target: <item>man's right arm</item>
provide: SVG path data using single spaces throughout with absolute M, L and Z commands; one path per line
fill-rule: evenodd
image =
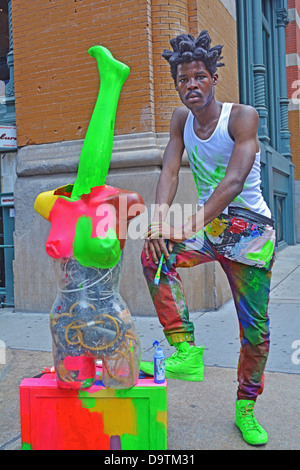
M 179 172 L 184 149 L 183 134 L 184 127 L 188 112 L 187 107 L 180 107 L 175 110 L 172 116 L 170 126 L 170 138 L 164 152 L 161 174 L 158 183 L 156 191 L 155 209 L 152 222 L 161 222 L 166 219 L 169 209 L 173 201 L 177 191 L 179 178 Z M 169 255 L 164 240 L 158 239 L 156 240 L 146 240 L 144 248 L 147 260 L 149 257 L 149 251 L 152 255 L 153 259 L 156 264 L 163 252 L 168 259 Z

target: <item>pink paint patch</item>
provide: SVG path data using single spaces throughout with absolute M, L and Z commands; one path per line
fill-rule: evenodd
M 105 238 L 107 232 L 109 228 L 113 228 L 116 233 L 116 212 L 114 206 L 107 204 L 102 204 L 98 206 L 96 211 L 96 215 L 99 219 L 97 225 L 93 225 L 92 237 L 96 236 L 100 238 Z
M 52 225 L 46 244 L 46 251 L 48 255 L 54 258 L 70 258 L 73 254 L 73 248 L 72 246 L 75 235 L 75 230 L 78 219 L 83 215 L 91 218 L 93 222 L 93 228 L 92 237 L 96 237 L 96 227 L 100 225 L 99 233 L 104 234 L 110 228 L 114 228 L 113 221 L 114 213 L 112 209 L 108 210 L 110 198 L 115 197 L 118 193 L 118 189 L 105 185 L 98 187 L 92 188 L 91 193 L 84 195 L 77 201 L 70 200 L 60 197 L 57 199 L 50 213 L 49 220 Z M 100 209 L 104 205 L 106 210 Z
M 74 371 L 79 371 L 78 375 L 78 379 L 81 380 L 89 379 L 94 377 L 96 372 L 95 361 L 93 358 L 86 356 L 68 356 L 64 358 L 64 366 L 67 370 Z
M 137 216 L 145 210 L 143 199 L 138 193 L 131 192 L 106 185 L 92 188 L 90 193 L 82 196 L 79 200 L 72 200 L 67 197 L 58 197 L 53 206 L 48 219 L 51 224 L 51 228 L 46 245 L 46 251 L 48 255 L 54 258 L 69 258 L 73 256 L 73 242 L 75 235 L 76 225 L 79 218 L 83 216 L 91 218 L 92 222 L 92 238 L 100 237 L 104 238 L 106 233 L 110 228 L 116 233 L 119 240 L 121 250 L 124 248 L 129 220 Z M 58 190 L 53 195 L 61 195 Z

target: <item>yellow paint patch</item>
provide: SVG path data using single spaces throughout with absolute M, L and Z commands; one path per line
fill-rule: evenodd
M 157 411 L 157 422 L 162 423 L 166 428 L 167 426 L 167 411 L 165 410 L 159 410 L 161 411 Z
M 54 195 L 54 191 L 49 191 L 41 193 L 37 196 L 37 197 L 35 201 L 34 206 L 35 211 L 39 213 L 41 216 L 47 220 L 49 220 L 49 216 L 52 209 L 58 197 L 58 196 Z
M 221 235 L 226 228 L 227 226 L 227 222 L 225 219 L 221 219 L 215 218 L 211 223 L 206 226 L 206 232 L 213 237 L 217 237 Z
M 104 427 L 104 433 L 110 435 L 121 435 L 125 433 L 133 435 L 137 435 L 137 420 L 136 411 L 132 399 L 120 398 L 109 398 L 105 399 L 97 400 L 96 405 L 89 410 L 93 412 L 98 412 L 102 414 L 102 416 Z

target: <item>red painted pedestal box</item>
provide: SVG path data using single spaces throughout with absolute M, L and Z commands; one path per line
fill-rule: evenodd
M 167 442 L 167 384 L 155 384 L 152 378 L 140 379 L 136 386 L 125 390 L 117 390 L 105 388 L 100 380 L 87 390 L 69 390 L 58 388 L 54 373 L 46 373 L 40 377 L 24 379 L 20 385 L 21 436 L 22 442 L 22 449 L 45 450 L 165 450 Z

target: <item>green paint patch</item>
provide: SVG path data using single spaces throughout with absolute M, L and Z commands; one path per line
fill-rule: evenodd
M 86 379 L 82 385 L 83 388 L 88 388 L 92 386 L 90 385 L 92 385 L 94 381 L 94 377 L 88 379 Z
M 96 405 L 96 398 L 91 394 L 87 392 L 80 390 L 78 392 L 81 403 L 83 408 L 91 409 L 95 407 Z
M 102 46 L 93 46 L 88 51 L 90 55 L 96 59 L 101 80 L 101 84 L 98 96 L 89 126 L 86 133 L 80 157 L 77 177 L 72 192 L 71 199 L 76 200 L 80 198 L 83 194 L 89 194 L 93 187 L 100 186 L 105 183 L 110 163 L 113 145 L 113 139 L 117 106 L 121 89 L 130 71 L 129 67 L 115 59 L 109 50 Z
M 22 450 L 32 450 L 32 445 L 29 443 L 23 442 L 22 445 Z
M 210 172 L 205 168 L 205 163 L 207 159 L 206 155 L 199 156 L 198 148 L 195 145 L 194 151 L 188 151 L 188 154 L 191 155 L 191 162 L 193 163 L 192 172 L 197 189 L 198 195 L 201 200 L 208 191 L 213 190 L 213 192 L 225 176 L 226 172 L 226 168 L 223 163 L 222 155 L 214 155 L 213 159 L 217 161 L 217 164 L 215 170 Z M 238 195 L 233 202 L 239 203 L 241 204 L 245 202 L 242 196 Z M 245 190 L 248 184 L 244 184 L 244 188 Z
M 254 261 L 261 261 L 265 263 L 265 265 L 270 261 L 273 255 L 274 249 L 274 245 L 272 241 L 268 240 L 259 252 L 255 253 L 247 253 L 247 258 Z
M 73 242 L 73 250 L 74 256 L 80 264 L 87 267 L 106 268 L 110 268 L 116 265 L 120 259 L 122 251 L 120 247 L 120 243 L 113 228 L 107 230 L 106 237 L 98 237 L 92 238 L 92 219 L 89 217 L 81 216 L 78 220 L 76 225 L 75 236 Z

